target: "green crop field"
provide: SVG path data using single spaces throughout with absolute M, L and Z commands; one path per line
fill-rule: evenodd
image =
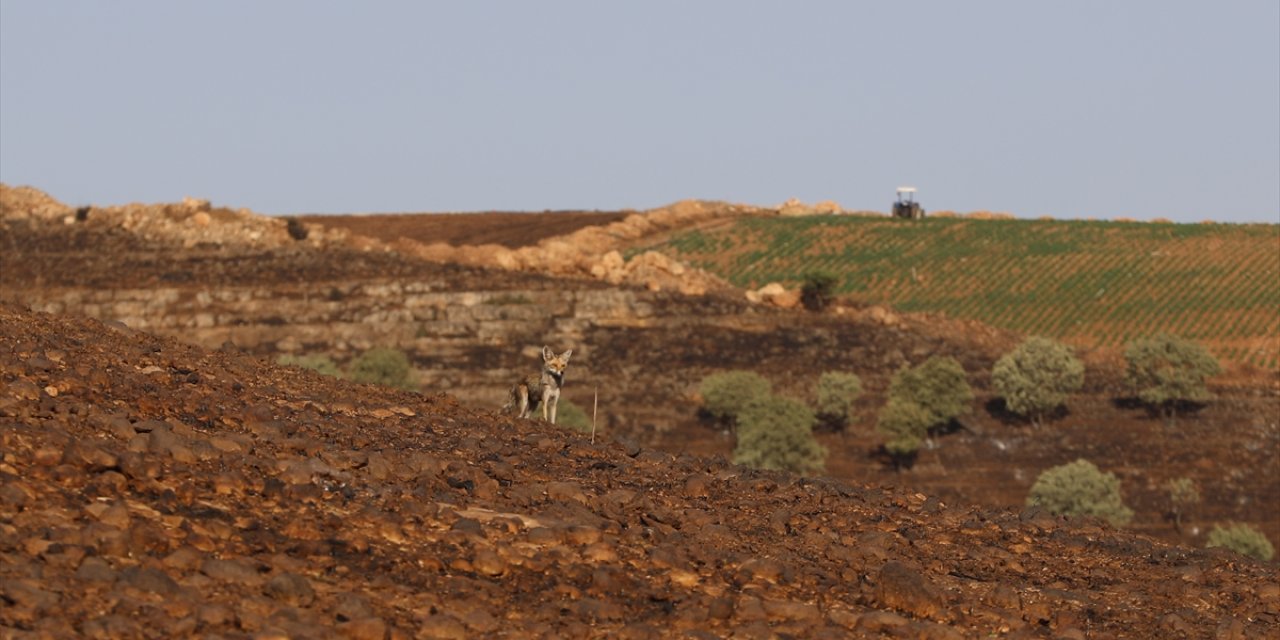
M 722 276 L 738 286 L 755 287 L 775 281 L 797 287 L 806 271 L 824 269 L 839 276 L 837 292 L 869 304 L 883 304 L 908 312 L 942 312 L 951 317 L 973 319 L 1016 332 L 1051 337 L 1089 348 L 1121 347 L 1133 338 L 1167 330 L 1204 344 L 1221 359 L 1273 369 L 1280 367 L 1280 225 L 1170 224 L 1166 223 L 938 218 L 911 221 L 869 216 L 745 217 L 724 226 L 678 233 L 653 248 Z

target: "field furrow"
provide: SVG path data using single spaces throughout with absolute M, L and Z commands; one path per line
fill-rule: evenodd
M 653 247 L 748 288 L 774 281 L 798 287 L 807 271 L 824 270 L 838 275 L 836 292 L 863 303 L 893 306 L 904 311 L 941 312 L 956 318 L 972 319 L 1017 332 L 1049 336 L 1088 348 L 1121 349 L 1129 340 L 1166 330 L 1199 341 L 1221 358 L 1272 369 L 1279 367 L 1280 289 L 1280 225 L 1166 224 L 1126 222 L 932 218 L 912 222 L 879 217 L 834 216 L 803 218 L 755 217 L 712 229 L 678 234 Z

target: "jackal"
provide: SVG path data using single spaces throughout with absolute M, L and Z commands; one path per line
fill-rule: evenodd
M 527 418 L 541 406 L 543 420 L 555 424 L 558 401 L 564 381 L 564 373 L 573 350 L 568 350 L 556 356 L 548 346 L 542 348 L 543 366 L 541 373 L 530 375 L 520 380 L 510 389 L 509 398 L 502 411 L 511 411 L 518 408 L 518 417 Z

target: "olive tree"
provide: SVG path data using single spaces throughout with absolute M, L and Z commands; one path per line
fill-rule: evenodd
M 886 447 L 894 455 L 907 455 L 917 450 L 931 429 L 944 426 L 967 411 L 973 399 L 973 394 L 960 363 L 951 357 L 932 357 L 920 365 L 899 371 L 891 381 L 888 400 L 879 417 L 878 429 L 889 438 Z
M 842 372 L 828 371 L 820 376 L 817 385 L 817 393 L 816 412 L 819 419 L 828 424 L 842 428 L 848 424 L 854 402 L 862 392 L 861 379 L 855 374 Z
M 822 270 L 808 271 L 802 276 L 803 282 L 801 289 L 801 302 L 805 308 L 811 311 L 821 311 L 831 304 L 833 297 L 833 290 L 838 281 L 838 276 L 830 271 Z
M 1175 529 L 1181 533 L 1183 517 L 1193 506 L 1200 503 L 1202 499 L 1198 486 L 1191 478 L 1183 477 L 1169 481 L 1165 486 L 1168 492 L 1169 498 L 1170 512 L 1174 520 Z
M 1127 364 L 1127 378 L 1141 400 L 1161 412 L 1172 422 L 1180 405 L 1203 402 L 1212 398 L 1205 381 L 1221 371 L 1219 363 L 1200 345 L 1174 335 L 1163 333 L 1133 341 L 1126 348 L 1124 354 Z
M 1215 525 L 1214 529 L 1209 533 L 1206 548 L 1220 547 L 1229 549 L 1240 554 L 1264 561 L 1270 561 L 1275 555 L 1274 547 L 1265 535 L 1246 524 L 1231 524 L 1226 527 Z
M 891 454 L 898 457 L 909 456 L 918 450 L 933 423 L 929 412 L 917 404 L 907 399 L 891 397 L 881 411 L 876 428 L 887 437 L 885 448 Z
M 1092 463 L 1082 458 L 1073 462 L 1048 469 L 1039 476 L 1031 488 L 1027 501 L 1027 506 L 1040 506 L 1055 514 L 1095 516 L 1106 520 L 1115 526 L 1123 526 L 1133 518 L 1133 512 L 1123 502 L 1120 490 L 1120 482 L 1113 473 L 1101 471 Z
M 1041 425 L 1045 417 L 1064 404 L 1069 394 L 1077 390 L 1082 386 L 1084 378 L 1084 366 L 1066 346 L 1047 338 L 1032 337 L 998 360 L 992 369 L 992 381 L 996 390 L 1004 399 L 1007 407 L 1010 411 L 1029 418 L 1037 426 Z
M 770 396 L 772 392 L 771 382 L 754 372 L 737 370 L 717 373 L 706 376 L 702 381 L 699 388 L 705 410 L 715 418 L 726 421 L 733 421 L 741 410 L 753 401 Z
M 816 419 L 811 409 L 801 402 L 777 396 L 769 396 L 748 403 L 738 415 L 737 443 L 733 456 L 734 463 L 764 469 L 786 470 L 801 473 L 820 472 L 824 469 L 827 450 L 815 438 L 812 431 Z

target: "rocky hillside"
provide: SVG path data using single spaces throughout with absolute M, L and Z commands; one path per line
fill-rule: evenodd
M 950 504 L 924 495 L 732 467 L 721 458 L 681 456 L 465 408 L 451 398 L 358 385 L 268 363 L 229 347 L 212 351 L 99 321 L 47 315 L 0 304 L 0 630 L 5 637 L 315 637 L 386 638 L 773 637 L 1266 638 L 1280 632 L 1278 570 L 1226 552 L 1173 547 L 1087 520 L 1058 520 L 1043 513 L 989 510 Z
M 1202 547 L 1214 524 L 1246 522 L 1280 544 L 1280 523 L 1266 507 L 1280 499 L 1280 425 L 1276 421 L 1280 378 L 1217 381 L 1218 399 L 1170 429 L 1128 402 L 1115 362 L 1090 359 L 1085 389 L 1069 402 L 1070 411 L 1042 430 L 1006 415 L 989 389 L 990 365 L 1019 338 L 978 324 L 848 305 L 819 315 L 751 302 L 740 290 L 686 295 L 657 281 L 614 284 L 585 272 L 552 276 L 528 269 L 500 269 L 422 259 L 415 244 L 396 250 L 384 242 L 308 224 L 300 231 L 285 221 L 211 207 L 207 202 L 70 209 L 34 189 L 0 189 L 0 295 L 45 312 L 90 316 L 214 349 L 225 343 L 267 360 L 288 354 L 326 354 L 341 364 L 373 346 L 391 346 L 410 355 L 421 390 L 446 391 L 473 409 L 499 407 L 513 378 L 532 371 L 541 345 L 576 349 L 564 397 L 587 409 L 599 398 L 601 431 L 676 454 L 729 455 L 734 445 L 733 435 L 699 417 L 698 381 L 709 372 L 747 368 L 764 374 L 782 394 L 809 399 L 818 374 L 828 370 L 853 371 L 865 382 L 851 426 L 843 432 L 818 434 L 829 450 L 827 474 L 847 481 L 897 485 L 954 503 L 1007 507 L 1021 505 L 1039 472 L 1082 457 L 1119 476 L 1125 501 L 1136 513 L 1132 529 L 1169 541 Z M 979 397 L 957 431 L 931 441 L 911 468 L 897 468 L 881 455 L 876 420 L 892 372 L 935 354 L 961 360 Z M 1183 478 L 1196 482 L 1204 499 L 1176 525 L 1170 514 L 1168 482 Z M 715 212 L 690 203 L 649 223 L 650 233 L 681 224 L 716 223 Z M 645 233 L 633 215 L 573 232 Z M 543 239 L 528 254 L 538 255 L 553 242 Z M 472 220 L 470 235 L 488 233 Z M 590 267 L 586 254 L 581 260 L 563 263 Z

